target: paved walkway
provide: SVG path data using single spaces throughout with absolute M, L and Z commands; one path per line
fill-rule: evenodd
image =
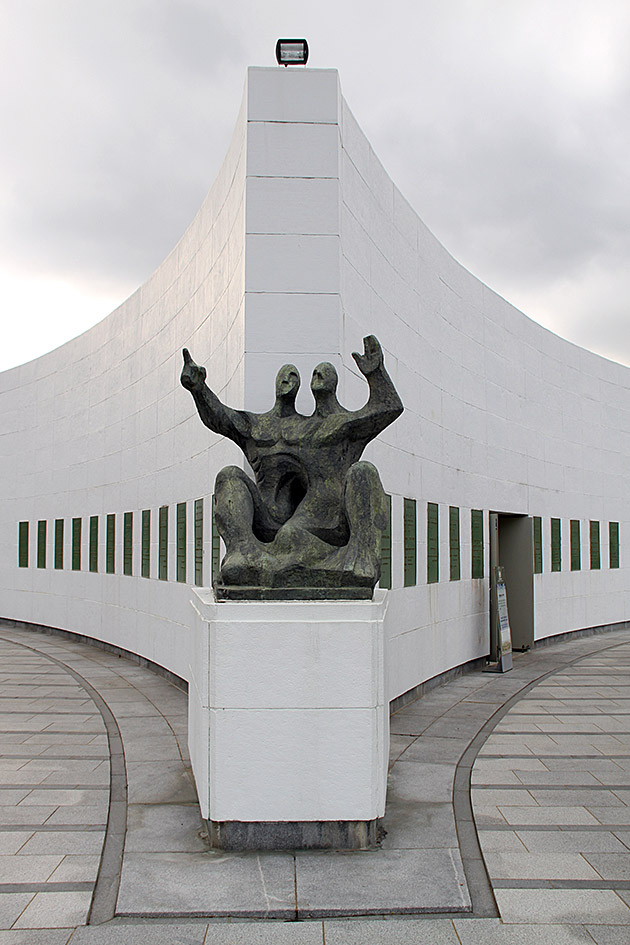
M 398 712 L 392 719 L 392 754 L 385 837 L 379 850 L 353 853 L 227 854 L 209 850 L 199 815 L 186 750 L 186 695 L 162 678 L 108 652 L 63 638 L 0 626 L 0 945 L 136 945 L 208 945 L 404 943 L 419 945 L 630 943 L 630 632 L 619 632 L 579 638 L 515 656 L 515 670 L 503 676 L 478 673 L 460 676 Z

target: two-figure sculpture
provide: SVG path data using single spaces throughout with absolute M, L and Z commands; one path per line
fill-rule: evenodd
M 226 549 L 215 588 L 217 599 L 370 598 L 380 576 L 382 536 L 389 523 L 389 505 L 376 468 L 360 458 L 367 444 L 400 415 L 404 408 L 384 365 L 381 346 L 374 336 L 364 338 L 364 354 L 352 354 L 369 387 L 368 402 L 354 412 L 341 406 L 336 395 L 338 376 L 334 366 L 326 361 L 314 368 L 311 383 L 316 408 L 311 416 L 301 415 L 294 406 L 301 380 L 296 366 L 285 364 L 276 377 L 275 402 L 271 410 L 260 414 L 228 407 L 207 387 L 205 368 L 195 364 L 185 348 L 181 384 L 192 393 L 202 422 L 213 432 L 228 437 L 241 448 L 255 476 L 254 480 L 237 466 L 223 467 L 216 479 L 214 495 L 214 517 Z

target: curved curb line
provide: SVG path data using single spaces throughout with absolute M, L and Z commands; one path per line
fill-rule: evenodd
M 453 789 L 453 809 L 462 862 L 472 904 L 472 916 L 482 918 L 501 918 L 481 848 L 472 808 L 471 791 L 471 781 L 472 769 L 479 752 L 497 724 L 524 695 L 546 678 L 562 671 L 569 666 L 603 651 L 627 644 L 628 640 L 595 649 L 562 664 L 538 676 L 522 687 L 491 715 L 471 741 L 463 753 L 455 769 Z
M 127 782 L 123 742 L 115 717 L 97 690 L 71 666 L 39 649 L 3 636 L 5 641 L 30 650 L 60 666 L 86 691 L 99 710 L 107 732 L 110 761 L 110 792 L 108 816 L 100 863 L 86 925 L 98 925 L 114 918 L 120 882 L 127 820 Z

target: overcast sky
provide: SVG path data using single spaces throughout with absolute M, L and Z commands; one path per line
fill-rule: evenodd
M 238 111 L 247 65 L 275 65 L 275 42 L 279 36 L 306 36 L 311 52 L 309 67 L 338 67 L 344 95 L 385 168 L 431 230 L 461 263 L 529 316 L 574 342 L 630 365 L 630 2 L 619 0 L 263 0 L 1 0 L 0 70 L 2 74 L 0 173 L 0 296 L 2 303 L 0 370 L 30 360 L 92 326 L 142 284 L 187 228 L 222 163 Z

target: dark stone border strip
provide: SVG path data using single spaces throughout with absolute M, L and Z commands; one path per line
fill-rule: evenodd
M 32 893 L 45 892 L 52 893 L 67 892 L 92 891 L 94 887 L 94 882 L 42 882 L 40 883 L 0 883 L 0 894 L 7 893 Z
M 79 825 L 57 824 L 0 824 L 0 833 L 13 832 L 75 832 L 79 833 L 88 832 L 105 832 L 105 825 L 89 824 Z
M 119 889 L 127 818 L 127 782 L 123 742 L 115 717 L 97 690 L 73 668 L 54 657 L 26 644 L 3 638 L 7 642 L 32 651 L 63 668 L 82 686 L 100 711 L 108 735 L 110 767 L 110 792 L 108 818 L 99 868 L 86 924 L 100 924 L 113 918 Z
M 43 760 L 48 761 L 97 761 L 101 762 L 109 759 L 109 755 L 80 755 L 40 754 L 34 755 L 11 754 L 1 753 L 0 759 L 7 760 L 35 760 L 39 761 Z M 24 746 L 14 746 L 17 748 Z
M 480 824 L 477 829 L 480 833 L 496 831 L 505 831 L 522 833 L 529 832 L 548 832 L 552 831 L 575 832 L 607 832 L 614 833 L 630 831 L 630 824 L 546 824 L 516 824 L 498 823 L 496 824 Z M 621 810 L 625 808 L 617 807 L 606 809 L 610 810 Z
M 543 760 L 546 759 L 563 759 L 607 761 L 616 759 L 627 760 L 630 758 L 630 745 L 627 753 L 608 754 L 603 754 L 565 753 L 567 754 L 557 753 L 552 754 L 546 753 L 513 754 L 509 752 L 493 754 L 484 754 L 483 760 L 523 760 L 535 758 Z
M 453 810 L 462 861 L 472 903 L 472 912 L 475 917 L 492 918 L 500 916 L 493 889 L 483 856 L 472 808 L 471 790 L 475 787 L 471 783 L 472 769 L 479 753 L 498 723 L 516 703 L 543 680 L 580 661 L 607 650 L 621 646 L 629 641 L 621 643 L 612 643 L 576 657 L 543 673 L 526 683 L 490 716 L 464 751 L 456 767 L 453 786 Z M 630 622 L 614 625 L 609 628 L 593 628 L 593 633 L 628 629 Z M 528 758 L 545 756 L 530 753 L 519 757 Z M 480 825 L 479 829 L 493 829 L 492 825 Z M 560 636 L 576 639 L 573 634 L 564 634 Z M 607 761 L 609 756 L 589 756 L 582 757 L 598 757 Z M 493 757 L 515 757 L 507 753 Z M 581 635 L 592 635 L 587 631 L 577 632 Z M 513 825 L 505 825 L 510 829 L 515 829 Z M 493 756 L 484 755 L 483 760 Z M 554 754 L 546 757 L 559 757 Z
M 3 709 L 0 706 L 0 715 L 27 715 L 30 717 L 43 714 L 42 712 L 34 711 L 26 708 L 13 710 Z M 52 711 L 48 711 L 44 714 L 49 714 L 52 716 L 72 716 L 76 715 L 76 712 L 57 710 Z M 89 717 L 97 717 L 99 712 L 84 712 L 80 713 Z M 12 697 L 11 701 L 19 701 L 19 696 L 14 699 Z
M 506 784 L 475 784 L 471 784 L 471 789 L 480 791 L 491 790 L 505 790 L 512 791 L 516 790 L 537 791 L 571 791 L 578 790 L 582 791 L 591 790 L 597 791 L 602 790 L 614 791 L 615 790 L 630 790 L 630 783 L 618 785 L 611 784 L 607 785 L 601 784 L 558 784 L 530 783 L 516 784 L 512 783 Z
M 51 731 L 47 730 L 39 731 L 30 729 L 28 730 L 0 730 L 0 735 L 11 735 L 16 734 L 32 736 L 38 735 L 55 736 L 65 736 L 69 735 L 76 736 L 82 736 L 86 735 L 97 736 L 104 734 L 104 731 L 93 731 L 77 730 L 69 731 L 53 730 Z M 0 715 L 3 713 L 0 708 Z
M 590 731 L 556 730 L 540 730 L 526 730 L 518 731 L 504 730 L 494 733 L 498 735 L 521 736 L 538 736 L 543 735 L 556 736 L 561 735 L 573 737 L 578 736 L 582 736 L 586 738 L 608 736 L 630 736 L 630 731 L 613 730 L 609 731 L 600 730 L 596 731 Z
M 64 790 L 68 791 L 73 790 L 89 791 L 96 790 L 103 790 L 108 788 L 109 784 L 93 784 L 83 785 L 74 783 L 74 784 L 41 783 L 34 785 L 31 783 L 27 785 L 23 784 L 8 784 L 4 783 L 0 785 L 0 791 L 7 790 L 43 790 L 47 791 Z
M 498 879 L 493 881 L 495 889 L 573 889 L 596 890 L 608 889 L 617 890 L 630 890 L 630 880 L 620 880 L 554 879 L 532 879 L 526 880 Z

